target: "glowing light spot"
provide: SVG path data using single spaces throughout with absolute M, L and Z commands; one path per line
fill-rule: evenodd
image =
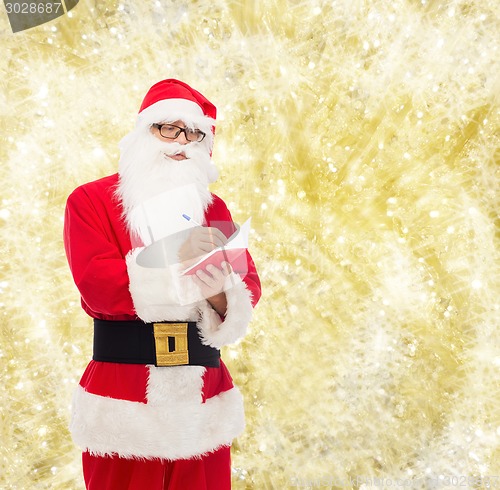
M 100 147 L 97 147 L 92 150 L 92 155 L 93 157 L 98 159 L 103 157 L 105 155 L 105 151 Z
M 472 281 L 471 285 L 473 289 L 481 289 L 482 287 L 482 282 L 479 280 L 477 279 Z
M 440 214 L 438 210 L 433 210 L 429 212 L 429 216 L 432 218 L 436 218 L 439 217 Z
M 231 359 L 235 359 L 238 358 L 239 354 L 237 350 L 232 349 L 227 351 Z
M 42 84 L 40 87 L 38 92 L 37 95 L 38 98 L 45 99 L 47 96 L 49 92 L 48 90 L 48 86 L 46 84 Z

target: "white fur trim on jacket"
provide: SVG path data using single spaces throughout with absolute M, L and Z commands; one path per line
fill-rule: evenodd
M 246 285 L 237 274 L 232 273 L 226 280 L 225 292 L 227 300 L 227 310 L 223 322 L 219 316 L 206 301 L 198 305 L 201 318 L 198 324 L 203 343 L 212 347 L 219 349 L 225 345 L 233 343 L 240 339 L 245 335 L 252 316 L 253 309 L 251 301 L 251 292 L 247 289 Z
M 176 272 L 173 268 L 148 268 L 139 266 L 135 260 L 142 247 L 130 251 L 126 258 L 127 269 L 129 277 L 129 288 L 137 315 L 146 323 L 150 322 L 170 320 L 189 321 L 197 321 L 198 313 L 194 301 L 186 301 L 186 294 L 181 292 L 181 284 L 178 279 Z
M 115 455 L 126 458 L 159 458 L 171 460 L 199 457 L 220 447 L 229 445 L 244 429 L 244 413 L 242 396 L 236 387 L 209 399 L 202 403 L 201 391 L 204 368 L 196 366 L 161 368 L 151 366 L 148 387 L 148 403 L 132 402 L 88 393 L 79 385 L 74 395 L 72 418 L 70 428 L 75 443 L 84 450 L 98 456 Z

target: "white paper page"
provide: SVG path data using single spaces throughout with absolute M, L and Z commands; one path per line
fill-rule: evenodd
M 238 233 L 236 237 L 230 242 L 224 246 L 225 249 L 229 249 L 248 248 L 249 232 L 250 232 L 251 218 L 249 218 L 240 228 Z
M 146 246 L 165 237 L 186 229 L 196 226 L 191 222 L 186 220 L 182 215 L 186 214 L 192 217 L 195 209 L 199 209 L 201 205 L 195 183 L 173 189 L 160 194 L 149 199 L 133 210 L 133 212 L 138 214 L 140 232 L 140 236 L 143 242 Z

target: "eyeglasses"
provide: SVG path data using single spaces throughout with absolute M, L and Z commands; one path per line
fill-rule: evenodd
M 193 130 L 189 128 L 183 128 L 175 125 L 169 124 L 152 124 L 152 126 L 158 129 L 161 136 L 168 139 L 175 139 L 183 132 L 185 136 L 187 141 L 192 142 L 201 142 L 205 138 L 206 134 L 198 129 Z

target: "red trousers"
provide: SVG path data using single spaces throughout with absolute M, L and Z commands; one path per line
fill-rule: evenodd
M 103 457 L 93 456 L 85 451 L 82 456 L 84 478 L 87 490 L 231 490 L 231 476 L 230 447 L 224 447 L 199 459 L 179 460 L 175 461 L 155 460 L 137 460 L 114 457 Z

